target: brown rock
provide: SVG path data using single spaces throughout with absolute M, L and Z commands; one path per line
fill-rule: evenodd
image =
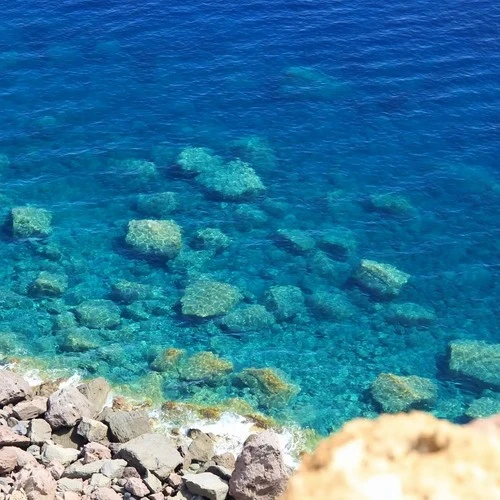
M 237 500 L 274 500 L 284 492 L 289 475 L 284 463 L 280 444 L 277 435 L 271 431 L 266 431 L 260 434 L 252 436 L 247 440 L 241 453 L 236 460 L 235 468 L 230 481 L 230 494 Z
M 105 446 L 99 443 L 87 443 L 83 448 L 82 453 L 83 463 L 89 463 L 98 460 L 102 460 L 111 459 L 111 451 Z
M 27 396 L 31 394 L 32 390 L 29 385 L 24 379 L 24 378 L 14 373 L 7 370 L 0 370 L 0 406 L 2 406 L 22 400 Z
M 19 435 L 14 432 L 9 428 L 4 426 L 0 426 L 0 447 L 7 446 L 14 446 L 26 449 L 31 443 L 30 439 L 24 436 Z
M 45 412 L 47 408 L 47 404 L 48 398 L 40 396 L 36 396 L 30 401 L 23 401 L 19 403 L 13 407 L 13 415 L 17 418 L 21 420 L 30 420 L 35 418 L 39 416 Z
M 17 466 L 17 457 L 16 448 L 12 447 L 5 447 L 0 449 L 0 475 L 8 474 L 15 470 Z
M 102 409 L 106 402 L 111 389 L 110 385 L 105 379 L 100 377 L 100 378 L 93 379 L 79 386 L 78 385 L 78 390 L 89 400 L 92 406 L 93 416 L 97 415 Z
M 231 470 L 234 470 L 236 460 L 233 454 L 229 452 L 227 452 L 220 455 L 216 455 L 213 459 L 214 460 L 216 464 Z
M 409 414 L 383 415 L 376 420 L 358 419 L 349 423 L 339 432 L 320 444 L 314 454 L 305 457 L 299 470 L 291 479 L 282 500 L 324 500 L 385 498 L 422 500 L 448 498 L 468 500 L 500 498 L 500 475 L 498 471 L 500 460 L 500 439 L 490 437 L 466 426 L 458 426 L 421 412 L 413 412 Z
M 109 414 L 106 419 L 108 423 L 111 434 L 115 440 L 121 443 L 125 443 L 141 435 L 146 434 L 151 432 L 148 413 L 144 411 L 116 411 Z
M 50 472 L 42 468 L 32 470 L 26 480 L 21 485 L 27 495 L 28 500 L 51 500 L 55 498 L 57 485 L 55 480 L 50 473 Z
M 49 397 L 48 405 L 48 409 L 46 413 L 45 418 L 54 430 L 62 427 L 72 427 L 78 423 L 83 417 L 92 417 L 93 413 L 91 405 L 88 399 L 79 391 L 74 387 L 68 387 L 57 391 Z

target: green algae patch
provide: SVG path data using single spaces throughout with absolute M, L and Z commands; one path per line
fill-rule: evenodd
M 181 308 L 184 315 L 202 318 L 207 318 L 225 314 L 229 312 L 242 299 L 242 295 L 238 288 L 228 284 L 220 282 L 207 280 L 199 280 L 187 287 L 181 300 Z
M 188 381 L 203 381 L 208 383 L 212 383 L 221 380 L 234 370 L 233 363 L 228 360 L 222 358 L 209 351 L 202 351 L 191 356 L 180 366 L 179 375 L 181 379 Z
M 11 210 L 11 219 L 13 236 L 17 238 L 46 237 L 50 235 L 52 231 L 51 225 L 52 221 L 52 216 L 50 212 L 44 209 L 28 206 L 16 207 Z
M 482 341 L 465 340 L 461 341 L 452 341 L 449 345 L 449 366 L 450 370 L 458 375 L 472 379 L 482 383 L 500 387 L 500 344 L 492 344 Z
M 66 275 L 62 274 L 51 273 L 43 270 L 38 276 L 33 283 L 31 283 L 28 289 L 28 293 L 32 296 L 60 297 L 65 292 L 68 286 L 68 280 Z
M 367 259 L 363 259 L 353 277 L 359 286 L 374 296 L 380 298 L 392 298 L 400 294 L 403 287 L 410 279 L 410 275 L 389 264 L 382 263 Z
M 235 385 L 250 389 L 257 399 L 260 406 L 264 408 L 277 408 L 286 406 L 295 395 L 299 392 L 299 388 L 295 385 L 288 382 L 274 369 L 270 368 L 247 368 L 235 376 Z
M 180 364 L 186 353 L 185 349 L 180 349 L 171 347 L 165 349 L 159 353 L 151 363 L 151 368 L 156 371 L 161 372 L 174 374 L 178 377 L 180 370 Z
M 88 300 L 83 302 L 75 308 L 75 315 L 80 325 L 90 328 L 97 329 L 115 328 L 120 324 L 121 316 L 120 308 L 110 300 L 97 299 L 95 300 Z
M 177 256 L 180 251 L 182 243 L 182 235 L 180 226 L 171 220 L 133 220 L 129 222 L 125 242 L 140 254 L 147 256 L 155 256 L 169 258 L 173 258 Z
M 391 413 L 429 407 L 434 403 L 437 397 L 437 386 L 429 379 L 416 376 L 401 376 L 390 373 L 381 373 L 371 385 L 371 394 L 374 399 L 382 408 L 386 412 Z

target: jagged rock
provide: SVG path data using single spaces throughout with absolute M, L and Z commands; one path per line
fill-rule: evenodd
M 355 251 L 357 246 L 352 232 L 344 228 L 338 228 L 328 232 L 320 238 L 318 246 L 331 256 L 334 260 L 346 261 L 351 257 Z
M 88 441 L 91 442 L 99 442 L 105 440 L 107 436 L 108 428 L 106 425 L 101 422 L 84 417 L 78 425 L 77 429 L 77 433 Z
M 235 464 L 235 457 L 232 453 L 228 452 L 226 452 L 220 455 L 216 455 L 214 458 L 215 463 L 219 466 L 223 467 L 230 470 L 234 470 Z
M 58 491 L 64 492 L 69 491 L 79 493 L 83 492 L 83 480 L 75 478 L 64 477 L 59 479 L 57 483 L 57 487 Z
M 101 411 L 105 404 L 111 391 L 111 388 L 108 382 L 104 378 L 100 377 L 99 378 L 93 379 L 83 384 L 78 386 L 78 390 L 89 400 L 92 406 L 94 416 Z
M 319 291 L 310 296 L 308 303 L 313 313 L 320 319 L 326 319 L 338 321 L 343 321 L 353 317 L 356 312 L 356 310 L 352 303 L 342 293 L 332 293 Z
M 456 373 L 462 377 L 466 377 L 471 378 L 484 384 L 492 385 L 496 387 L 500 387 L 500 343 L 492 344 L 483 341 L 467 340 L 454 341 L 449 344 L 449 367 L 451 371 Z
M 236 500 L 275 500 L 284 492 L 289 474 L 284 464 L 282 450 L 277 435 L 269 430 L 260 434 L 252 436 L 248 439 L 236 461 L 235 468 L 229 483 L 229 493 Z
M 116 411 L 110 413 L 106 418 L 112 436 L 120 443 L 125 443 L 143 434 L 151 433 L 151 428 L 148 415 L 145 411 Z
M 44 417 L 54 430 L 62 427 L 71 427 L 78 423 L 83 417 L 87 417 L 91 418 L 93 413 L 91 405 L 88 399 L 75 387 L 68 387 L 57 391 L 49 397 L 48 404 L 48 409 Z
M 13 407 L 13 413 L 15 417 L 21 420 L 29 420 L 34 419 L 45 412 L 47 410 L 47 406 L 48 398 L 40 396 L 35 396 L 32 400 L 28 401 L 23 401 L 19 403 Z
M 155 493 L 160 492 L 163 488 L 163 486 L 160 480 L 152 473 L 146 470 L 143 480 L 147 487 L 149 488 L 150 492 Z
M 100 472 L 103 465 L 104 465 L 104 461 L 99 460 L 88 463 L 84 463 L 82 459 L 80 459 L 67 467 L 63 473 L 63 477 L 74 478 L 88 479 L 94 474 Z
M 4 370 L 0 370 L 0 407 L 11 403 L 15 403 L 31 395 L 32 391 L 28 383 L 20 376 L 12 372 L 2 369 Z
M 35 468 L 30 471 L 25 480 L 22 481 L 20 485 L 23 489 L 27 496 L 28 500 L 51 500 L 55 498 L 57 485 L 55 480 L 50 473 L 50 472 L 42 468 Z
M 18 434 L 9 428 L 5 426 L 0 426 L 0 447 L 7 446 L 12 446 L 26 449 L 31 443 L 30 439 L 24 436 Z
M 183 460 L 172 441 L 164 435 L 158 434 L 144 434 L 124 444 L 118 453 L 118 457 L 122 458 L 132 465 L 143 471 L 148 470 L 155 473 L 161 480 L 166 480 L 169 474 L 182 464 Z
M 189 446 L 188 451 L 193 461 L 205 463 L 212 459 L 215 453 L 214 448 L 214 442 L 212 438 L 206 434 L 202 432 L 197 432 L 194 436 L 187 434 L 194 439 Z
M 181 151 L 177 159 L 177 163 L 184 172 L 198 174 L 205 172 L 212 172 L 222 168 L 222 161 L 220 157 L 213 154 L 213 151 L 207 148 L 199 147 L 187 147 Z
M 374 261 L 373 260 L 363 259 L 353 276 L 354 281 L 362 288 L 377 298 L 392 298 L 400 294 L 401 290 L 410 278 L 410 275 L 399 270 L 395 267 L 391 265 Z
M 437 387 L 432 380 L 416 376 L 401 376 L 390 373 L 382 373 L 376 378 L 371 387 L 371 393 L 373 397 L 382 408 L 384 412 L 394 413 L 413 409 L 426 407 L 432 405 L 435 401 L 437 397 Z
M 223 500 L 226 498 L 229 488 L 228 483 L 216 475 L 208 472 L 202 472 L 204 473 L 192 474 L 185 474 L 184 479 L 184 483 L 189 491 L 194 494 L 204 497 L 210 500 Z
M 4 446 L 6 447 L 0 448 L 0 475 L 5 475 L 9 474 L 15 470 L 18 465 L 18 461 L 17 448 L 9 446 Z
M 51 474 L 54 479 L 59 480 L 64 472 L 65 469 L 63 464 L 62 464 L 56 460 L 52 460 L 46 467 L 46 468 Z
M 179 200 L 177 194 L 173 192 L 160 192 L 162 193 L 146 194 L 142 194 L 137 197 L 136 206 L 137 211 L 147 216 L 163 218 L 175 211 L 179 208 Z
M 97 474 L 93 474 L 90 480 L 90 485 L 94 488 L 105 487 L 109 487 L 111 484 L 111 479 L 103 474 L 101 473 L 95 473 Z
M 149 489 L 144 483 L 141 479 L 135 478 L 128 478 L 124 486 L 125 490 L 137 497 L 144 497 L 150 493 Z
M 94 490 L 90 496 L 90 500 L 122 500 L 123 497 L 111 488 L 101 487 Z
M 84 445 L 81 453 L 83 461 L 83 463 L 89 463 L 94 461 L 101 460 L 111 459 L 111 452 L 108 447 L 98 443 L 89 443 Z
M 43 419 L 35 419 L 30 422 L 28 432 L 28 436 L 30 439 L 31 443 L 35 444 L 40 445 L 51 439 L 52 433 L 52 429 L 50 425 Z
M 341 431 L 322 442 L 313 454 L 304 458 L 299 469 L 290 480 L 282 500 L 321 500 L 387 498 L 402 499 L 459 499 L 476 500 L 500 498 L 500 478 L 497 465 L 500 461 L 500 441 L 471 428 L 458 426 L 424 413 L 413 412 L 409 414 L 383 415 L 375 420 L 357 419 L 345 425 Z
M 42 451 L 42 459 L 43 463 L 48 464 L 54 460 L 60 463 L 65 466 L 67 466 L 73 462 L 76 461 L 79 455 L 79 450 L 69 448 L 65 448 L 58 445 L 48 443 L 43 446 Z
M 101 473 L 107 477 L 111 479 L 115 479 L 121 477 L 127 465 L 127 461 L 120 459 L 116 459 L 112 460 L 106 460 L 103 464 L 101 468 Z

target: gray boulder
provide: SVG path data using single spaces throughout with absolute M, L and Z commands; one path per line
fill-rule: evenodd
M 107 436 L 108 427 L 104 423 L 91 419 L 84 417 L 78 425 L 77 429 L 77 433 L 84 438 L 89 442 L 99 442 L 105 440 Z
M 101 472 L 101 469 L 104 464 L 104 461 L 99 460 L 88 463 L 84 463 L 82 459 L 81 459 L 68 466 L 63 473 L 63 477 L 73 478 L 90 479 L 93 474 Z
M 61 446 L 53 444 L 45 444 L 42 449 L 42 461 L 44 464 L 48 464 L 54 460 L 60 463 L 64 466 L 66 466 L 77 460 L 79 455 L 79 451 L 74 449 L 69 448 L 65 448 Z
M 104 378 L 98 377 L 100 378 L 93 379 L 79 386 L 78 385 L 78 389 L 90 402 L 95 415 L 96 414 L 99 413 L 102 409 L 107 401 L 111 388 L 108 382 Z
M 0 448 L 6 446 L 11 446 L 18 447 L 26 449 L 31 443 L 30 439 L 24 436 L 20 435 L 16 433 L 7 426 L 0 426 Z
M 224 500 L 226 497 L 229 490 L 228 483 L 218 476 L 209 472 L 202 472 L 204 473 L 192 474 L 186 474 L 184 477 L 184 483 L 187 488 L 192 494 L 201 496 L 209 499 L 210 500 Z
M 144 434 L 122 445 L 117 457 L 125 459 L 131 465 L 137 467 L 140 472 L 147 470 L 153 472 L 163 481 L 167 480 L 168 475 L 183 463 L 183 459 L 173 442 L 165 436 L 160 434 Z
M 212 459 L 215 453 L 214 448 L 214 442 L 210 436 L 200 431 L 196 430 L 192 430 L 189 436 L 193 439 L 193 440 L 189 446 L 188 451 L 193 461 L 205 463 Z
M 57 429 L 61 427 L 71 427 L 77 424 L 83 417 L 87 417 L 91 418 L 93 413 L 91 404 L 87 398 L 75 387 L 68 387 L 57 391 L 49 397 L 48 408 L 45 417 L 53 429 Z
M 31 388 L 24 378 L 16 374 L 6 370 L 0 370 L 0 407 L 11 403 L 15 403 L 25 398 L 32 393 Z
M 149 422 L 149 418 L 146 412 L 142 411 L 115 411 L 106 416 L 106 420 L 109 426 L 111 434 L 118 442 L 125 443 L 143 434 L 151 433 L 151 427 Z
M 52 430 L 50 425 L 43 419 L 33 419 L 30 423 L 28 431 L 28 436 L 30 439 L 31 443 L 35 444 L 40 445 L 51 439 L 52 434 Z
M 289 474 L 284 464 L 281 448 L 276 434 L 271 431 L 266 431 L 260 434 L 252 436 L 248 439 L 241 453 L 237 458 L 235 467 L 229 483 L 229 491 L 234 500 L 275 500 L 284 492 Z

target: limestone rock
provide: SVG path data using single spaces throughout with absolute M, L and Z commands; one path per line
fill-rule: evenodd
M 148 415 L 145 411 L 113 411 L 106 418 L 111 434 L 118 442 L 125 443 L 143 434 L 151 433 L 151 428 Z
M 0 370 L 0 406 L 2 406 L 22 400 L 32 393 L 31 388 L 24 378 L 14 373 L 4 369 Z
M 95 300 L 87 300 L 78 305 L 75 311 L 76 318 L 81 325 L 89 328 L 98 329 L 116 328 L 120 323 L 120 308 L 110 300 L 99 299 Z
M 421 408 L 432 405 L 436 399 L 437 395 L 437 388 L 433 381 L 429 379 L 416 376 L 400 376 L 389 373 L 382 373 L 376 378 L 371 387 L 371 393 L 373 397 L 380 405 L 384 412 L 394 413 L 411 409 Z
M 207 472 L 194 474 L 185 474 L 184 479 L 184 483 L 189 491 L 195 495 L 199 495 L 210 500 L 223 500 L 226 498 L 229 488 L 228 483 L 214 474 Z
M 170 259 L 176 257 L 180 251 L 182 243 L 182 238 L 181 229 L 173 220 L 158 220 L 147 219 L 143 220 L 133 220 L 129 222 L 126 238 L 126 243 L 139 253 L 148 256 L 166 257 Z
M 284 464 L 282 452 L 277 435 L 269 430 L 260 434 L 252 436 L 248 439 L 241 453 L 237 458 L 235 468 L 229 484 L 229 493 L 236 500 L 275 500 L 284 492 L 288 478 L 288 472 Z M 309 497 L 305 494 L 304 499 Z
M 58 491 L 66 492 L 67 491 L 79 493 L 83 492 L 83 480 L 75 478 L 64 477 L 59 479 L 57 483 L 57 487 Z
M 49 397 L 48 404 L 48 409 L 46 413 L 45 418 L 53 429 L 64 427 L 71 427 L 78 423 L 84 417 L 92 418 L 92 408 L 88 399 L 75 387 L 68 387 L 57 391 Z
M 200 280 L 187 287 L 181 300 L 182 309 L 182 313 L 189 316 L 194 316 L 202 318 L 207 318 L 228 313 L 242 298 L 240 291 L 234 286 L 224 283 L 207 280 Z
M 13 407 L 13 413 L 15 417 L 21 420 L 30 420 L 35 418 L 43 414 L 47 410 L 47 406 L 48 398 L 40 396 L 35 396 L 32 400 L 28 401 L 23 401 L 19 403 Z
M 450 356 L 449 359 L 449 367 L 451 371 L 456 373 L 461 376 L 471 378 L 482 383 L 495 386 L 500 388 L 500 343 L 494 344 L 490 344 L 482 341 L 466 340 L 452 341 L 449 345 Z
M 356 314 L 356 309 L 346 296 L 340 293 L 333 293 L 318 291 L 309 298 L 308 303 L 313 313 L 320 319 L 326 319 L 340 322 L 351 318 Z
M 101 471 L 102 474 L 111 479 L 121 478 L 123 472 L 127 465 L 127 461 L 120 459 L 115 459 L 113 460 L 106 460 L 102 466 Z
M 90 500 L 122 500 L 123 497 L 111 488 L 104 487 L 100 487 L 93 491 L 90 496 Z
M 91 442 L 99 442 L 105 440 L 107 436 L 108 429 L 106 425 L 101 422 L 91 419 L 84 417 L 78 425 L 77 429 L 77 433 L 88 441 Z
M 183 460 L 176 447 L 170 439 L 163 435 L 159 434 L 144 434 L 124 444 L 119 450 L 118 457 L 127 461 L 130 465 L 134 466 L 143 471 L 148 470 L 155 473 L 161 480 L 166 480 L 169 474 L 182 464 Z
M 17 453 L 17 448 L 9 446 L 4 446 L 6 447 L 0 448 L 0 475 L 5 475 L 9 474 L 15 470 L 18 464 Z
M 313 454 L 304 458 L 299 469 L 290 480 L 282 500 L 331 500 L 346 499 L 367 500 L 377 498 L 390 499 L 454 499 L 481 500 L 487 498 L 500 498 L 500 478 L 497 465 L 500 461 L 500 441 L 471 428 L 458 426 L 424 413 L 414 412 L 408 414 L 384 415 L 375 420 L 357 419 L 346 424 L 341 431 L 322 442 Z
M 410 279 L 410 275 L 402 271 L 391 265 L 377 262 L 372 260 L 365 259 L 361 261 L 357 270 L 354 274 L 353 278 L 358 284 L 362 288 L 377 298 L 392 298 L 400 294 L 403 287 Z
M 328 254 L 333 259 L 341 261 L 347 261 L 354 253 L 357 246 L 356 241 L 352 232 L 344 228 L 337 228 L 322 235 L 319 241 L 318 246 Z
M 29 206 L 22 207 L 16 207 L 11 210 L 12 225 L 13 237 L 22 238 L 45 237 L 50 235 L 52 231 L 51 227 L 52 215 L 46 210 Z

